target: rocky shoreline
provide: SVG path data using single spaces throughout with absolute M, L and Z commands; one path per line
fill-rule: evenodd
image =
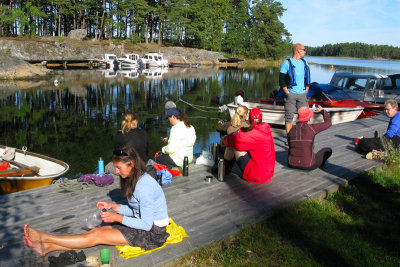
M 134 52 L 140 54 L 152 51 L 162 53 L 170 62 L 201 65 L 220 65 L 218 59 L 224 57 L 221 53 L 199 49 L 180 47 L 165 47 L 154 44 L 145 44 L 129 45 L 125 42 L 121 42 L 117 44 L 109 40 L 102 41 L 84 40 L 78 40 L 66 37 L 43 37 L 41 38 L 0 38 L 0 79 L 13 80 L 39 78 L 44 76 L 51 71 L 42 66 L 32 65 L 25 61 L 30 60 L 70 59 L 100 58 L 106 53 L 111 53 L 120 56 L 125 53 L 130 53 Z

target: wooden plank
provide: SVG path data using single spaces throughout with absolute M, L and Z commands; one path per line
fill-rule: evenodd
M 2 171 L 0 171 L 0 177 L 11 177 L 27 175 L 34 174 L 33 170 L 24 168 L 20 168 L 16 169 L 10 169 Z M 37 170 L 35 171 L 39 171 L 38 167 Z

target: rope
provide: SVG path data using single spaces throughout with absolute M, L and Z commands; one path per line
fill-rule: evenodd
M 189 102 L 182 100 L 184 99 L 179 98 L 176 102 L 176 103 L 181 102 L 182 102 L 198 110 L 205 112 L 210 112 L 208 113 L 214 112 L 218 112 L 216 111 L 220 112 L 221 108 L 219 107 L 210 107 L 198 105 L 189 103 Z M 205 109 L 215 109 L 211 111 L 204 110 Z
M 75 178 L 74 180 L 70 180 L 67 178 L 61 178 L 56 180 L 51 184 L 55 184 L 58 187 L 62 189 L 67 191 L 74 192 L 91 189 L 97 186 L 90 184 L 89 184 L 85 182 L 78 182 Z

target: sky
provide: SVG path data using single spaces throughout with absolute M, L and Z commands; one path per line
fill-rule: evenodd
M 314 47 L 328 44 L 332 44 L 348 42 L 360 42 L 368 44 L 389 45 L 400 47 L 400 0 L 297 0 L 275 0 L 281 3 L 286 10 L 280 20 L 285 24 L 285 28 L 290 32 L 293 43 L 301 43 L 305 45 Z

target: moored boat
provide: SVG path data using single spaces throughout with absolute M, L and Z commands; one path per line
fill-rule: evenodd
M 118 58 L 119 63 L 120 61 L 121 69 L 125 70 L 129 70 L 136 69 L 143 67 L 143 63 L 138 54 L 132 53 L 128 54 L 123 54 L 125 55 L 121 58 Z
M 95 59 L 99 62 L 100 68 L 107 69 L 119 69 L 120 67 L 120 63 L 118 60 L 117 56 L 113 54 L 105 54 L 103 58 L 99 59 Z
M 263 115 L 263 122 L 276 125 L 285 125 L 285 111 L 283 106 L 279 105 L 273 105 L 257 103 L 249 102 L 243 102 L 242 104 L 249 108 L 250 110 L 254 108 L 258 108 L 262 111 Z M 331 118 L 332 124 L 337 124 L 356 120 L 359 115 L 363 112 L 363 107 L 325 107 L 324 109 L 330 114 Z M 323 122 L 323 117 L 321 113 L 316 113 L 314 117 L 310 121 L 310 123 L 314 123 Z M 227 105 L 231 118 L 234 115 L 237 105 L 232 102 Z M 297 114 L 295 114 L 294 119 L 294 124 L 297 120 Z
M 307 96 L 308 102 L 310 106 L 314 105 L 320 105 L 323 107 L 362 107 L 365 109 L 363 111 L 357 119 L 374 116 L 383 110 L 384 106 L 383 104 L 365 102 L 352 99 L 344 90 L 334 87 L 328 84 L 323 84 L 311 83 Z M 261 99 L 261 103 L 268 104 L 284 105 L 284 94 L 282 90 L 276 94 L 274 98 Z
M 38 187 L 51 184 L 54 179 L 63 175 L 69 170 L 69 165 L 63 161 L 39 154 L 27 151 L 16 149 L 14 159 L 9 161 L 9 168 L 6 170 L 0 171 L 0 193 L 5 194 L 24 190 Z M 6 147 L 0 144 L 0 156 L 4 153 Z
M 161 68 L 170 66 L 169 65 L 168 60 L 165 59 L 162 54 L 153 52 L 145 54 L 144 54 L 142 58 L 141 59 L 145 67 L 148 68 L 161 67 Z

